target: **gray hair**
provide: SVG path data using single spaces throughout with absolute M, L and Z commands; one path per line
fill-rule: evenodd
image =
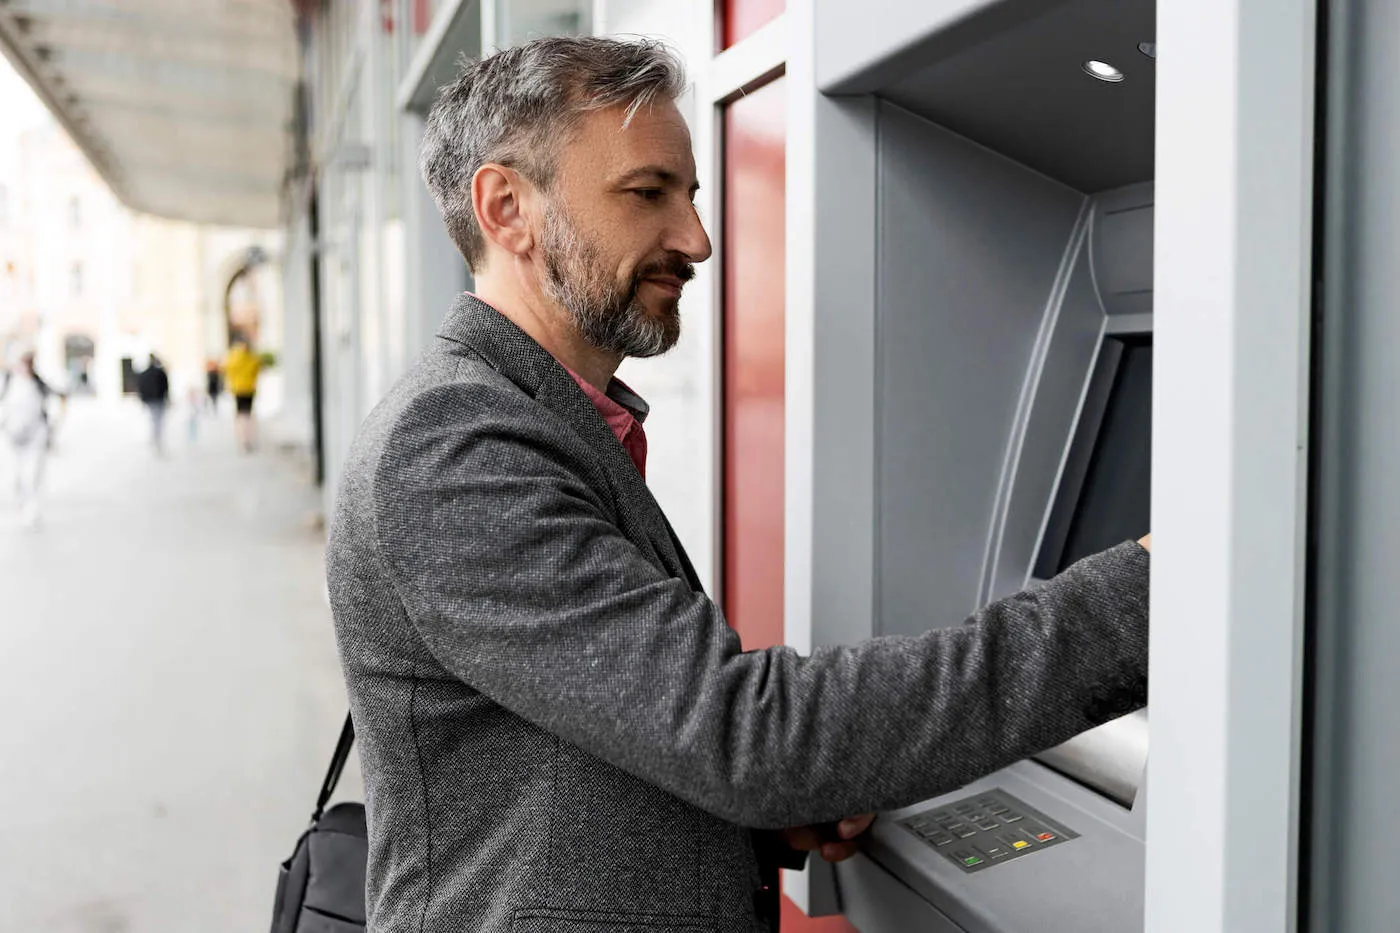
M 518 170 L 532 182 L 547 190 L 552 182 L 560 146 L 570 138 L 584 113 L 625 104 L 624 128 L 638 110 L 659 98 L 675 101 L 686 89 L 684 70 L 677 56 L 664 44 L 650 40 L 622 40 L 598 37 L 554 37 L 536 40 L 477 61 L 465 60 L 456 79 L 442 88 L 427 118 L 419 165 L 423 177 L 440 210 L 451 237 L 473 271 L 484 257 L 484 239 L 474 212 L 470 187 L 475 173 L 484 164 L 493 162 Z

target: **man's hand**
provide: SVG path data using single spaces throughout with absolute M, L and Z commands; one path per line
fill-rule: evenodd
M 872 813 L 846 819 L 833 823 L 787 829 L 782 832 L 783 839 L 793 848 L 802 851 L 819 851 L 823 859 L 829 862 L 838 862 L 849 858 L 859 850 L 858 838 L 868 830 L 877 815 Z
M 1139 545 L 1149 552 L 1151 551 L 1151 534 L 1149 533 L 1138 541 Z

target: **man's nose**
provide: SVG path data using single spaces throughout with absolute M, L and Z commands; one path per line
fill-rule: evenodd
M 712 256 L 712 244 L 693 204 L 688 206 L 684 220 L 672 235 L 672 242 L 666 246 L 671 251 L 683 254 L 690 263 L 700 263 Z

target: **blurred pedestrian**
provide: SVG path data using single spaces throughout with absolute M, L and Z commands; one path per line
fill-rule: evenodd
M 256 427 L 253 416 L 253 412 L 258 380 L 262 364 L 261 358 L 253 352 L 246 338 L 239 336 L 234 339 L 224 367 L 229 391 L 234 397 L 236 405 L 235 429 L 239 445 L 245 453 L 251 453 L 255 447 L 256 437 Z
M 223 390 L 223 376 L 218 361 L 210 358 L 206 363 L 206 388 L 210 410 L 217 413 L 219 400 Z
M 49 432 L 46 400 L 53 392 L 36 371 L 33 353 L 25 353 L 14 371 L 6 373 L 0 388 L 0 430 L 12 446 L 16 463 L 16 484 L 21 520 L 26 527 L 36 527 L 40 518 L 39 496 Z
M 190 386 L 187 396 L 188 406 L 188 417 L 187 424 L 188 440 L 191 445 L 197 443 L 199 422 L 202 411 L 203 403 L 202 395 L 198 387 Z
M 138 396 L 147 408 L 151 419 L 153 447 L 157 455 L 164 455 L 164 422 L 169 403 L 170 394 L 169 379 L 162 362 L 156 354 L 151 354 L 149 364 L 139 375 L 137 379 Z

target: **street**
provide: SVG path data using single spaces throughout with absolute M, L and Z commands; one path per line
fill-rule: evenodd
M 234 451 L 230 400 L 230 409 L 200 418 L 198 440 L 190 441 L 185 407 L 172 408 L 167 426 L 167 457 L 157 458 L 149 446 L 146 413 L 136 404 L 75 400 L 59 428 L 46 482 L 43 524 L 35 531 L 22 530 L 13 506 L 10 451 L 0 451 L 0 762 L 0 933 L 246 933 L 267 928 L 278 865 L 305 825 L 344 711 L 344 696 L 323 587 L 323 534 L 316 519 L 319 497 L 304 465 L 289 453 L 269 450 L 245 458 Z M 359 776 L 352 761 L 341 796 L 358 795 Z

